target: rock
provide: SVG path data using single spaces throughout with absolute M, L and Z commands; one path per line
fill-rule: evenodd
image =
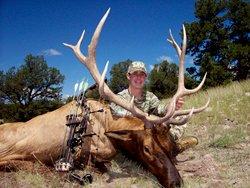
M 187 176 L 195 176 L 207 178 L 212 179 L 220 179 L 219 172 L 219 168 L 217 164 L 211 154 L 207 154 L 205 155 L 199 159 L 196 159 L 177 164 L 177 168 L 184 177 Z

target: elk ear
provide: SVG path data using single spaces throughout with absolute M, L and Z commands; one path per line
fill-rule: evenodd
M 132 140 L 131 135 L 131 131 L 125 130 L 122 130 L 118 131 L 113 131 L 107 132 L 104 134 L 108 136 L 108 137 L 124 141 L 130 141 Z

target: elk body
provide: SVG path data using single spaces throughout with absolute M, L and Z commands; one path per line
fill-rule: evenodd
M 66 126 L 66 117 L 69 113 L 72 108 L 72 106 L 75 107 L 75 102 L 67 104 L 60 108 L 52 112 L 47 113 L 43 115 L 38 116 L 24 123 L 7 123 L 0 126 L 0 165 L 4 165 L 6 163 L 11 160 L 38 160 L 44 163 L 49 164 L 53 164 L 58 158 L 62 152 L 62 147 L 65 146 L 67 140 L 66 140 L 69 130 Z M 97 114 L 91 114 L 90 116 L 92 124 L 91 124 L 89 129 L 91 133 L 96 133 L 94 136 L 90 137 L 92 139 L 90 147 L 90 153 L 97 158 L 104 160 L 102 161 L 108 160 L 115 155 L 115 150 L 108 138 L 104 134 L 105 130 L 103 118 L 99 118 Z M 88 103 L 91 107 L 92 105 L 98 107 L 102 106 L 101 103 L 94 101 L 89 100 Z
M 88 141 L 90 141 L 89 151 L 92 158 L 99 163 L 104 163 L 113 158 L 116 154 L 118 149 L 125 151 L 135 158 L 142 162 L 159 180 L 163 186 L 168 187 L 168 183 L 174 181 L 176 185 L 176 181 L 180 185 L 181 179 L 171 159 L 167 154 L 174 150 L 174 143 L 169 139 L 167 134 L 164 135 L 164 139 L 160 140 L 163 132 L 158 130 L 162 134 L 157 133 L 157 130 L 144 129 L 144 124 L 140 119 L 132 117 L 117 118 L 112 116 L 109 107 L 97 101 L 89 100 L 88 103 L 92 112 L 101 108 L 105 109 L 103 113 L 94 113 L 90 115 L 90 133 L 94 133 L 92 137 L 85 137 L 90 140 L 84 140 L 83 146 Z M 62 147 L 65 143 L 65 136 L 68 130 L 65 125 L 66 121 L 65 117 L 69 112 L 72 107 L 72 103 L 70 103 L 56 110 L 34 118 L 28 122 L 22 123 L 7 123 L 0 126 L 0 166 L 11 164 L 14 161 L 38 161 L 51 166 L 59 158 L 62 151 Z M 82 155 L 75 160 L 81 160 Z
M 143 163 L 157 178 L 164 187 L 179 187 L 181 184 L 181 178 L 173 162 L 176 150 L 176 145 L 171 139 L 169 132 L 170 124 L 181 125 L 185 124 L 194 113 L 200 112 L 208 106 L 209 102 L 201 108 L 176 111 L 175 105 L 178 98 L 197 92 L 202 86 L 205 80 L 205 76 L 200 84 L 197 88 L 190 90 L 186 89 L 184 85 L 184 61 L 186 49 L 186 34 L 184 25 L 183 27 L 183 39 L 181 48 L 178 46 L 170 31 L 170 42 L 176 50 L 179 58 L 179 65 L 178 88 L 176 93 L 170 101 L 169 105 L 167 106 L 165 115 L 161 117 L 149 115 L 137 108 L 134 104 L 134 97 L 129 103 L 113 93 L 109 88 L 104 81 L 106 72 L 108 67 L 108 62 L 102 74 L 100 74 L 96 63 L 96 49 L 101 31 L 110 10 L 108 10 L 99 23 L 94 33 L 91 41 L 88 47 L 88 52 L 87 56 L 83 55 L 80 49 L 84 34 L 84 31 L 76 45 L 63 44 L 72 49 L 74 53 L 79 60 L 89 71 L 99 87 L 99 92 L 101 96 L 131 112 L 134 117 L 125 117 L 121 118 L 113 117 L 108 107 L 103 106 L 103 104 L 95 101 L 87 101 L 92 111 L 98 110 L 100 108 L 104 108 L 105 113 L 97 113 L 91 114 L 91 130 L 95 133 L 90 139 L 89 153 L 99 161 L 103 161 L 111 159 L 115 154 L 117 148 L 124 150 Z M 68 104 L 57 110 L 35 118 L 25 123 L 13 124 L 5 124 L 0 127 L 0 165 L 6 164 L 10 160 L 34 160 L 34 157 L 45 163 L 50 163 L 56 159 L 60 154 L 61 149 L 66 131 L 65 122 L 65 117 L 69 111 L 71 104 Z M 186 116 L 176 119 L 176 117 L 185 115 Z

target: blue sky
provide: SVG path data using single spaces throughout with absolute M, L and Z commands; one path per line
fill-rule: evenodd
M 25 56 L 29 54 L 36 55 L 44 55 L 49 66 L 56 67 L 66 77 L 63 86 L 63 95 L 73 95 L 73 86 L 77 81 L 81 81 L 84 77 L 88 78 L 90 84 L 94 82 L 86 69 L 75 57 L 70 49 L 62 45 L 63 41 L 70 44 L 75 44 L 78 40 L 83 30 L 85 29 L 85 36 L 82 45 L 82 52 L 86 55 L 86 50 L 96 26 L 101 18 L 110 6 L 111 10 L 101 34 L 97 50 L 97 63 L 100 71 L 102 71 L 107 60 L 110 61 L 110 69 L 112 65 L 128 59 L 144 61 L 148 69 L 161 60 L 166 58 L 171 61 L 176 63 L 178 62 L 175 51 L 171 45 L 166 41 L 170 28 L 177 42 L 181 41 L 179 33 L 184 22 L 191 22 L 195 20 L 194 13 L 194 0 L 98 0 L 65 0 L 61 1 L 57 0 L 0 0 L 0 69 L 5 71 L 13 66 L 18 67 L 24 63 Z M 190 66 L 192 59 L 187 57 L 186 62 L 186 66 Z

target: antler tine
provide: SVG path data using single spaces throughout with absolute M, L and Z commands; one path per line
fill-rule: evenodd
M 106 20 L 108 15 L 109 15 L 110 9 L 111 8 L 109 8 L 104 15 L 97 26 L 92 38 L 91 41 L 90 45 L 88 47 L 88 52 L 90 57 L 95 58 L 96 47 L 98 43 L 99 37 L 102 30 L 102 28 Z
M 179 120 L 172 117 L 173 118 L 169 118 L 171 119 L 166 123 L 168 124 L 179 125 L 183 125 L 188 122 L 192 115 L 193 115 L 194 109 L 195 108 L 192 108 L 187 116 L 183 117 L 181 118 L 183 119 L 179 119 Z
M 185 115 L 189 114 L 192 109 L 187 109 L 189 110 L 179 110 L 174 113 L 173 117 Z M 208 106 L 210 102 L 210 98 L 209 98 L 206 104 L 203 106 L 199 108 L 195 108 L 193 112 L 193 114 L 199 113 L 206 109 Z
M 139 112 L 141 111 L 137 111 L 134 103 L 135 97 L 133 96 L 130 102 L 130 109 L 129 111 L 136 117 L 137 117 L 142 120 L 146 123 L 147 123 L 147 121 L 151 123 L 153 123 L 155 122 L 152 122 L 152 120 L 151 116 L 149 120 L 148 116 L 149 117 L 147 114 L 143 114 Z
M 75 54 L 80 61 L 86 65 L 85 60 L 86 62 L 86 58 L 82 53 L 80 49 L 81 44 L 85 33 L 85 29 L 82 33 L 80 38 L 75 46 L 74 45 L 66 44 L 68 43 L 64 43 L 62 44 L 72 49 L 75 53 Z
M 187 43 L 186 42 L 187 40 L 185 26 L 183 25 L 182 24 L 183 28 L 183 34 L 182 49 L 180 57 L 179 70 L 178 86 L 178 89 L 182 90 L 180 91 L 185 91 L 184 78 L 184 64 L 186 51 L 186 47 Z
M 204 84 L 206 79 L 207 74 L 206 72 L 202 80 L 198 86 L 196 88 L 192 89 L 185 89 L 185 95 L 189 95 L 195 93 L 201 89 Z
M 182 61 L 183 64 L 184 62 L 186 51 L 187 41 L 186 30 L 184 25 L 182 25 L 183 31 L 183 38 L 182 45 L 181 58 L 180 58 Z
M 105 96 L 104 91 L 104 85 L 106 73 L 108 69 L 109 61 L 107 61 L 105 67 L 103 71 L 99 85 L 99 92 L 100 96 L 104 97 Z
M 135 116 L 139 118 L 141 118 L 145 119 L 145 117 L 144 117 L 139 113 L 136 112 L 134 101 L 135 97 L 133 95 L 132 98 L 129 105 L 130 105 L 130 112 Z
M 134 109 L 135 105 L 134 102 L 134 98 L 136 97 L 132 96 L 132 98 L 130 102 L 130 108 L 133 109 Z
M 64 43 L 62 43 L 66 46 L 71 48 L 76 56 L 80 61 L 82 63 L 85 65 L 93 77 L 96 82 L 100 85 L 101 77 L 101 76 L 97 68 L 96 61 L 95 52 L 96 54 L 96 48 L 99 38 L 101 31 L 108 15 L 110 11 L 110 8 L 109 8 L 98 24 L 92 38 L 90 43 L 88 47 L 88 56 L 84 56 L 81 51 L 80 48 L 83 38 L 85 32 L 84 30 L 79 40 L 75 46 Z
M 184 25 L 183 26 L 183 36 L 182 49 L 180 53 L 179 55 L 178 53 L 179 59 L 179 66 L 178 83 L 178 88 L 176 94 L 179 97 L 183 96 L 184 94 L 185 96 L 185 92 L 186 88 L 185 90 L 184 79 L 184 63 L 186 48 L 186 33 Z M 179 49 L 181 48 L 177 45 L 177 47 L 174 47 Z
M 156 123 L 160 123 L 165 122 L 162 120 L 167 120 L 171 117 L 172 117 L 175 111 L 176 103 L 176 99 L 177 101 L 176 95 L 174 96 L 173 97 L 170 102 L 169 106 L 167 108 L 165 116 L 164 114 L 164 119 L 162 118 L 163 119 L 158 119 L 160 120 Z
M 170 37 L 171 38 L 166 40 L 171 43 L 176 50 L 179 57 L 180 57 L 181 53 L 181 49 L 180 48 L 174 39 L 172 34 L 171 29 L 169 29 Z

